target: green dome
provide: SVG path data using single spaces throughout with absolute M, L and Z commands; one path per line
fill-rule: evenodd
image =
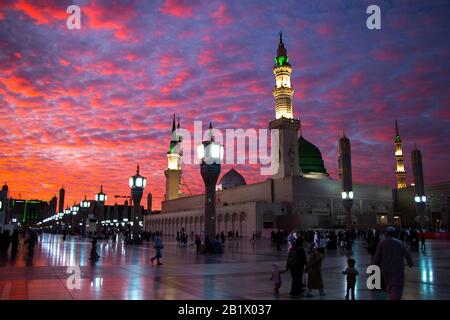
M 305 139 L 301 135 L 298 141 L 299 153 L 299 161 L 300 167 L 303 173 L 316 173 L 327 174 L 322 157 L 320 150 L 314 145 Z

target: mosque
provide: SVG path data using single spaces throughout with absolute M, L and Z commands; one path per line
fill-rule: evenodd
M 245 178 L 233 168 L 227 172 L 218 180 L 216 200 L 216 232 L 238 231 L 241 236 L 250 236 L 254 231 L 259 236 L 264 236 L 274 229 L 313 228 L 345 227 L 346 212 L 343 206 L 341 180 L 332 180 L 327 172 L 319 148 L 299 134 L 301 124 L 299 119 L 293 118 L 292 99 L 294 91 L 291 81 L 292 68 L 283 41 L 281 33 L 274 66 L 275 86 L 272 93 L 275 99 L 275 118 L 269 122 L 269 129 L 279 129 L 279 169 L 274 175 L 262 182 L 247 184 Z M 204 227 L 204 212 L 205 194 L 182 196 L 180 190 L 182 155 L 176 147 L 182 141 L 173 134 L 167 154 L 168 167 L 165 171 L 166 183 L 166 191 L 160 214 L 146 215 L 144 224 L 146 230 L 160 230 L 165 234 L 174 234 L 183 227 L 189 233 L 200 233 Z M 396 223 L 399 218 L 394 215 L 394 195 L 392 187 L 357 183 L 353 183 L 352 197 L 353 201 L 351 212 L 353 224 L 359 227 L 377 226 Z M 404 168 L 398 168 L 397 177 L 404 184 Z M 403 155 L 398 157 L 396 152 L 397 162 L 403 164 Z M 174 118 L 172 132 L 176 130 Z M 401 143 L 397 146 L 401 149 Z

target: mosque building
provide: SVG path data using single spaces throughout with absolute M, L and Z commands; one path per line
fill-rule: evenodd
M 219 180 L 217 186 L 216 215 L 216 232 L 238 231 L 241 236 L 250 236 L 254 231 L 259 236 L 267 235 L 272 229 L 284 229 L 344 227 L 346 222 L 346 212 L 343 206 L 341 184 L 341 180 L 333 180 L 328 174 L 319 148 L 299 134 L 301 122 L 293 116 L 292 98 L 295 92 L 291 82 L 292 67 L 280 32 L 279 43 L 273 71 L 275 78 L 273 93 L 275 100 L 275 118 L 269 122 L 269 129 L 279 129 L 279 169 L 273 176 L 261 182 L 247 184 L 245 178 L 233 168 L 224 174 Z M 200 233 L 204 227 L 204 194 L 183 196 L 180 192 L 180 183 L 182 159 L 181 138 L 177 136 L 174 117 L 169 153 L 167 153 L 168 167 L 165 171 L 166 183 L 166 194 L 159 214 L 146 215 L 145 220 L 145 230 L 160 230 L 165 234 L 174 234 L 183 227 L 188 233 Z M 385 225 L 399 220 L 394 218 L 394 197 L 392 187 L 358 183 L 354 182 L 352 196 L 353 204 L 351 209 L 352 223 L 360 227 Z M 406 188 L 400 137 L 397 130 L 398 139 L 396 155 L 398 184 L 400 188 Z

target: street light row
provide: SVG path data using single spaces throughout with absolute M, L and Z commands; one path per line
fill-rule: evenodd
M 80 212 L 80 208 L 87 209 L 91 207 L 91 202 L 88 200 L 86 194 L 84 200 L 80 201 L 80 203 L 78 206 L 74 201 L 74 205 L 65 209 L 64 212 L 60 212 L 53 215 L 49 217 L 38 223 L 39 225 L 53 221 L 62 220 L 66 214 L 66 216 L 72 215 L 75 216 Z M 131 189 L 132 193 L 139 193 L 138 199 L 133 200 L 139 200 L 134 202 L 140 202 L 140 199 L 142 197 L 142 193 L 147 184 L 147 179 L 139 174 L 139 163 L 137 166 L 136 175 L 129 177 L 129 186 Z M 107 201 L 108 197 L 103 191 L 103 187 L 101 184 L 100 192 L 95 195 L 95 201 L 101 204 Z M 101 225 L 110 225 L 119 224 L 119 223 L 115 218 L 112 222 L 109 220 L 101 221 Z M 123 226 L 129 219 L 124 218 L 121 223 Z M 141 220 L 136 227 L 141 226 L 142 228 L 143 224 Z M 132 227 L 134 225 L 134 221 L 130 221 L 129 223 Z M 0 201 L 0 211 L 2 204 L 0 199 Z

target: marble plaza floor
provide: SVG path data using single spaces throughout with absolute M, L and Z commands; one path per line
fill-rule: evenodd
M 281 252 L 273 248 L 268 240 L 257 240 L 253 246 L 247 238 L 226 243 L 224 255 L 197 255 L 194 247 L 179 247 L 173 238 L 164 238 L 163 266 L 152 266 L 149 259 L 154 253 L 150 242 L 140 246 L 124 246 L 120 240 L 114 247 L 111 242 L 99 242 L 98 248 L 101 259 L 93 266 L 88 259 L 91 245 L 87 240 L 73 238 L 63 242 L 61 236 L 44 234 L 35 249 L 35 254 L 32 260 L 26 258 L 25 247 L 21 246 L 16 257 L 12 258 L 8 255 L 0 257 L 0 300 L 15 299 L 162 299 L 166 300 L 185 299 L 274 299 L 270 277 L 273 262 L 284 268 L 287 252 L 286 245 Z M 450 241 L 440 240 L 428 240 L 425 253 L 413 252 L 414 268 L 406 268 L 406 278 L 403 298 L 408 300 L 417 299 L 450 299 Z M 290 277 L 288 273 L 282 276 L 283 282 L 278 299 L 344 299 L 345 291 L 345 278 L 341 273 L 346 264 L 346 256 L 339 253 L 328 251 L 323 264 L 323 273 L 326 296 L 320 298 L 316 292 L 313 298 L 291 298 L 288 294 L 290 287 Z M 357 286 L 357 299 L 386 299 L 385 294 L 381 292 L 373 293 L 366 288 L 366 268 L 369 264 L 370 258 L 365 249 L 363 241 L 356 241 L 354 254 L 360 274 Z M 80 289 L 71 289 L 67 286 L 68 266 L 80 265 L 81 274 Z

